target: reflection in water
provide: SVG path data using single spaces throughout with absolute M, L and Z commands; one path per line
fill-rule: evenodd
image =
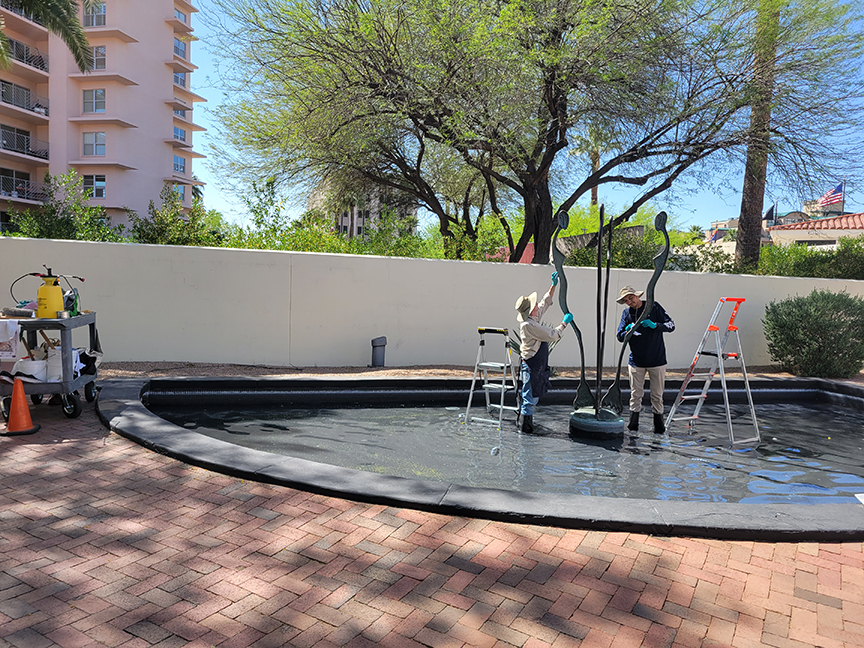
M 537 433 L 529 435 L 518 433 L 512 421 L 499 432 L 491 424 L 462 425 L 458 408 L 283 409 L 212 411 L 156 411 L 160 416 L 188 429 L 238 445 L 371 472 L 517 491 L 671 500 L 770 503 L 855 502 L 855 493 L 864 493 L 864 414 L 816 403 L 789 405 L 760 405 L 756 410 L 763 442 L 757 447 L 730 447 L 722 405 L 704 408 L 694 429 L 675 423 L 666 435 L 655 435 L 648 429 L 611 441 L 574 440 L 568 430 L 569 406 L 546 406 L 536 420 Z M 747 407 L 733 408 L 733 424 L 750 425 Z

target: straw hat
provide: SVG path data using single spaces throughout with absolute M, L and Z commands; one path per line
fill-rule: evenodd
M 521 296 L 516 300 L 515 309 L 518 311 L 517 320 L 521 322 L 527 320 L 531 312 L 537 304 L 537 292 L 533 292 L 527 296 Z
M 629 295 L 634 295 L 641 300 L 644 293 L 644 291 L 637 291 L 631 286 L 626 286 L 621 289 L 619 298 L 615 301 L 620 304 L 624 304 L 624 298 Z

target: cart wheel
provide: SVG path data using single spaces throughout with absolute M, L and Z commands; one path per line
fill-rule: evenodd
M 80 399 L 76 393 L 69 394 L 62 394 L 61 397 L 64 415 L 68 418 L 76 418 L 81 414 L 82 408 Z
M 30 397 L 31 401 L 34 405 L 38 405 L 42 402 L 43 398 L 43 394 L 31 394 Z
M 89 382 L 84 387 L 84 392 L 85 398 L 88 403 L 92 403 L 96 398 L 97 392 L 95 382 Z
M 11 397 L 5 397 L 0 400 L 0 410 L 2 410 L 2 415 L 4 420 L 8 421 L 10 411 L 11 407 Z

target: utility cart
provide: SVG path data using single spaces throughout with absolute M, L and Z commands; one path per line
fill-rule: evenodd
M 34 404 L 41 403 L 44 395 L 60 394 L 65 416 L 74 419 L 80 415 L 82 408 L 78 390 L 82 388 L 86 402 L 93 402 L 96 397 L 96 386 L 97 372 L 74 377 L 72 330 L 84 326 L 89 326 L 89 349 L 98 350 L 99 346 L 95 311 L 67 318 L 26 318 L 17 320 L 21 331 L 25 334 L 28 347 L 34 350 L 38 345 L 37 332 L 60 331 L 62 373 L 60 382 L 22 382 L 25 393 L 29 395 Z M 0 381 L 0 396 L 3 416 L 8 419 L 13 384 Z

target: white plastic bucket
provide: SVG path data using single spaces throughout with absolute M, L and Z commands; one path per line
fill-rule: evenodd
M 62 379 L 62 356 L 60 347 L 59 346 L 54 350 L 49 350 L 47 358 L 47 374 L 45 380 L 48 382 L 60 382 Z
M 37 380 L 42 382 L 46 381 L 47 375 L 47 360 L 40 360 L 20 359 L 15 364 L 12 371 L 13 377 L 17 373 L 21 373 L 31 375 Z

